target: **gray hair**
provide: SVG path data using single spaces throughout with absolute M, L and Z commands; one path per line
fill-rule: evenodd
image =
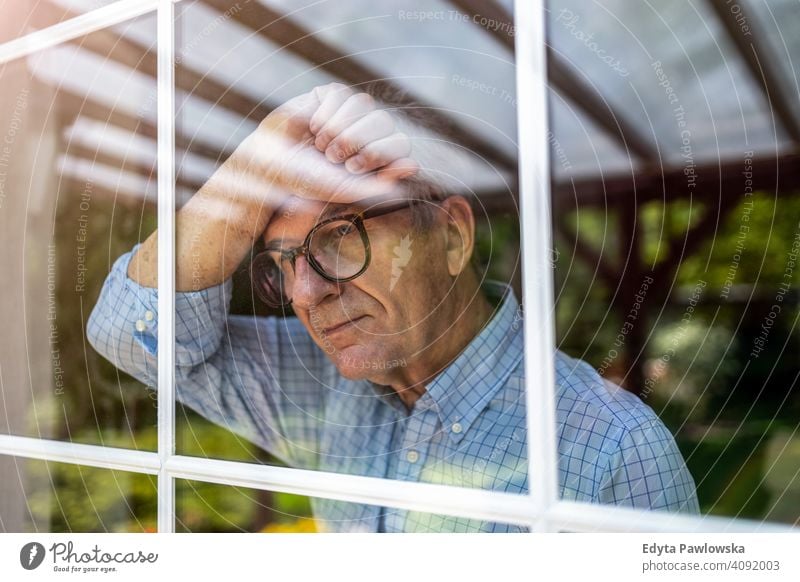
M 414 128 L 423 128 L 437 135 L 450 135 L 450 124 L 443 116 L 435 114 L 433 108 L 416 102 L 405 90 L 380 80 L 376 80 L 362 87 L 353 87 L 371 95 L 382 108 L 395 114 L 399 128 L 410 136 L 414 149 L 411 157 L 420 165 L 420 170 L 416 175 L 403 180 L 408 189 L 407 197 L 421 202 L 412 206 L 413 226 L 417 232 L 427 232 L 434 225 L 434 215 L 437 209 L 436 204 L 451 195 L 458 193 L 449 185 L 438 170 L 444 163 L 439 158 L 447 154 L 441 144 L 427 143 L 431 140 L 415 139 Z

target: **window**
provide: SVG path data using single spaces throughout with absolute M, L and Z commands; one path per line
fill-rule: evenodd
M 776 145 L 781 172 L 792 162 L 785 145 L 798 141 L 797 120 L 787 103 L 767 103 L 756 81 L 739 84 L 748 67 L 724 12 L 696 16 L 712 25 L 708 36 L 681 28 L 682 12 L 670 2 L 663 15 L 639 6 L 624 23 L 659 41 L 636 55 L 625 54 L 636 41 L 617 30 L 606 12 L 619 13 L 619 5 L 497 1 L 475 13 L 469 2 L 439 1 L 405 9 L 373 3 L 316 3 L 300 8 L 280 0 L 175 2 L 51 0 L 7 20 L 0 45 L 4 144 L 0 144 L 0 236 L 8 253 L 2 313 L 7 329 L 0 354 L 4 414 L 0 434 L 0 516 L 6 530 L 267 531 L 324 529 L 337 519 L 311 520 L 311 508 L 339 502 L 348 523 L 384 519 L 389 530 L 410 515 L 415 529 L 460 528 L 487 522 L 497 531 L 695 531 L 787 529 L 797 494 L 795 429 L 775 398 L 751 421 L 746 406 L 720 424 L 708 410 L 731 394 L 725 389 L 739 377 L 726 348 L 737 334 L 737 312 L 724 314 L 725 326 L 705 324 L 681 333 L 681 314 L 696 303 L 690 283 L 705 276 L 695 257 L 680 261 L 703 242 L 696 233 L 722 222 L 713 194 L 700 201 L 701 218 L 692 215 L 688 197 L 665 197 L 698 176 L 716 195 L 726 179 L 709 177 L 741 137 L 742 128 L 717 119 L 741 113 L 754 152 Z M 315 452 L 313 443 L 295 440 L 278 455 L 266 454 L 248 426 L 230 412 L 234 399 L 215 400 L 216 372 L 177 344 L 208 301 L 225 300 L 224 295 L 189 301 L 176 293 L 176 213 L 279 104 L 316 86 L 336 81 L 360 88 L 378 81 L 408 108 L 423 103 L 449 133 L 421 132 L 418 140 L 451 144 L 442 163 L 473 197 L 483 275 L 509 282 L 526 311 L 512 322 L 525 333 L 525 380 L 520 380 L 525 427 L 475 454 L 475 466 L 512 461 L 527 479 L 527 492 L 494 491 L 467 478 L 442 478 L 437 484 L 391 478 L 333 464 L 289 462 Z M 553 388 L 568 364 L 553 345 L 586 360 L 606 378 L 636 392 L 669 427 L 701 491 L 702 516 L 587 503 L 561 486 L 579 455 L 564 454 L 558 413 L 565 397 Z M 139 350 L 151 350 L 146 372 L 156 391 L 113 367 L 86 343 L 87 319 L 115 260 L 157 228 L 158 293 L 137 296 L 135 325 Z M 680 114 L 649 120 L 672 96 L 665 89 L 681 63 L 680 42 L 703 49 L 718 35 L 726 55 L 706 58 L 696 78 L 674 82 L 698 136 L 692 147 L 712 157 L 686 165 Z M 661 269 L 661 286 L 679 285 L 666 320 L 624 328 L 627 315 L 661 307 L 642 287 L 650 263 Z M 749 228 L 769 214 L 789 216 L 794 200 L 787 195 L 765 210 L 738 210 L 739 221 L 724 227 L 729 247 L 714 268 L 731 261 L 745 213 Z M 240 320 L 276 314 L 256 301 L 239 272 L 233 278 L 231 312 Z M 771 341 L 796 346 L 797 293 L 794 287 L 778 320 Z M 713 468 L 734 458 L 740 472 L 755 471 L 770 495 L 753 503 L 752 482 Z M 779 289 L 789 261 L 785 249 L 765 248 L 762 254 L 774 270 L 768 283 Z M 796 405 L 796 367 L 776 351 L 788 408 Z M 739 162 L 761 168 L 756 189 L 770 191 L 769 163 L 752 154 Z M 179 379 L 192 366 L 203 401 L 183 397 Z M 715 365 L 722 392 L 706 399 L 703 374 Z M 215 330 L 215 346 L 230 351 L 232 318 Z M 704 90 L 720 97 L 720 109 L 694 113 Z M 94 515 L 82 515 L 71 505 L 84 494 L 94 502 Z M 594 44 L 581 41 L 597 21 L 610 22 Z M 743 442 L 735 452 L 713 448 L 732 434 Z M 680 366 L 658 366 L 665 353 L 683 352 Z M 744 269 L 751 285 L 761 283 L 752 255 Z M 718 80 L 727 56 L 735 61 L 730 80 Z M 94 499 L 100 482 L 117 483 L 111 494 Z M 778 410 L 779 430 L 757 432 Z M 789 239 L 798 227 L 786 219 L 777 226 Z M 769 131 L 770 104 L 784 126 Z M 411 467 L 420 459 L 411 448 L 403 457 Z M 698 368 L 691 355 L 697 350 L 709 360 Z M 744 418 L 751 432 L 740 434 L 734 421 Z M 456 436 L 464 429 L 459 417 L 448 428 Z M 715 352 L 698 348 L 710 333 Z M 742 88 L 740 111 L 729 87 Z M 694 418 L 705 434 L 683 427 Z M 785 47 L 781 68 L 796 47 Z M 609 355 L 621 332 L 625 343 Z M 768 371 L 752 377 L 765 385 Z M 584 375 L 590 366 L 572 363 Z M 762 466 L 748 461 L 753 450 Z

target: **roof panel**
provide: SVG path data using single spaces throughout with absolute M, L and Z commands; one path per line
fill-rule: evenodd
M 657 4 L 606 0 L 589 3 L 576 0 L 561 0 L 549 12 L 549 33 L 556 50 L 563 54 L 595 84 L 599 93 L 640 128 L 642 133 L 659 142 L 662 159 L 673 165 L 685 164 L 687 152 L 696 161 L 742 156 L 744 151 L 751 150 L 773 153 L 789 146 L 787 137 L 780 128 L 775 128 L 763 97 L 716 17 L 702 1 L 666 0 Z
M 604 132 L 582 111 L 577 108 L 550 89 L 550 114 L 551 134 L 548 139 L 551 149 L 551 167 L 554 180 L 559 182 L 608 174 L 632 173 L 639 168 L 639 163 L 626 152 L 617 141 L 612 139 Z
M 178 20 L 180 41 L 176 47 L 176 52 L 181 63 L 202 74 L 207 74 L 261 102 L 279 104 L 317 85 L 335 81 L 334 77 L 297 56 L 287 49 L 269 41 L 254 30 L 237 22 L 228 15 L 222 14 L 200 2 L 180 6 L 180 15 Z

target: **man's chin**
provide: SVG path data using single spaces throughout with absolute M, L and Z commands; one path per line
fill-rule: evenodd
M 336 352 L 330 356 L 341 375 L 350 380 L 361 380 L 368 379 L 374 381 L 392 373 L 392 370 L 398 367 L 403 367 L 407 364 L 402 360 L 388 358 L 382 354 L 376 354 L 364 346 L 355 345 Z

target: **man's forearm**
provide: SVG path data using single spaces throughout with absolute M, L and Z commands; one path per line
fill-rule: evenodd
M 275 200 L 270 200 L 260 192 L 249 190 L 247 184 L 257 182 L 259 177 L 246 151 L 244 142 L 208 181 L 178 212 L 176 218 L 176 291 L 196 291 L 220 284 L 231 276 L 250 250 L 255 240 L 261 235 L 275 210 Z M 135 253 L 129 265 L 128 276 L 143 287 L 157 287 L 157 231 L 154 231 Z

